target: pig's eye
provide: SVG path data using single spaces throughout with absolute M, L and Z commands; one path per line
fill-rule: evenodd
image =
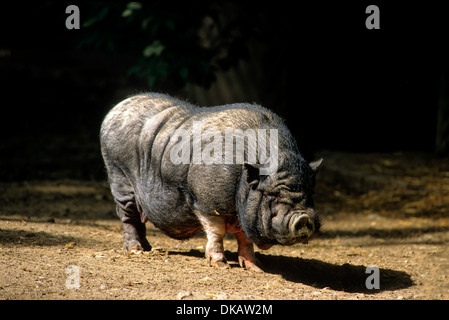
M 299 192 L 301 189 L 299 185 L 291 185 L 293 186 L 289 186 L 290 191 L 295 192 Z

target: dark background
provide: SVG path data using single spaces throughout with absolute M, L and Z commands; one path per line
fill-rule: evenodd
M 206 101 L 211 105 L 235 102 L 255 102 L 271 109 L 285 119 L 307 159 L 312 160 L 316 152 L 324 149 L 352 152 L 388 152 L 401 151 L 424 152 L 440 156 L 447 154 L 448 148 L 448 21 L 446 8 L 435 4 L 389 3 L 345 3 L 321 2 L 312 5 L 289 2 L 145 2 L 138 6 L 124 2 L 107 2 L 103 3 L 50 1 L 37 3 L 0 5 L 0 88 L 2 94 L 0 140 L 0 181 L 67 178 L 88 179 L 105 179 L 105 172 L 100 153 L 98 134 L 102 119 L 111 107 L 129 95 L 145 91 L 157 91 L 171 94 L 201 105 Z M 377 4 L 380 9 L 380 30 L 367 30 L 365 26 L 365 8 L 370 4 Z M 81 26 L 80 30 L 67 30 L 65 9 L 70 4 L 76 4 L 80 10 Z M 227 90 L 223 89 L 223 75 L 230 73 Z M 161 54 L 149 53 L 148 49 L 156 49 L 163 46 Z M 443 143 L 436 144 L 438 135 Z

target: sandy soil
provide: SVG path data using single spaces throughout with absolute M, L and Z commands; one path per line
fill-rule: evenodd
M 123 251 L 121 226 L 106 182 L 67 180 L 16 182 L 0 184 L 0 299 L 307 299 L 449 299 L 449 164 L 447 160 L 398 154 L 388 155 L 352 155 L 348 157 L 327 155 L 328 168 L 339 168 L 339 161 L 351 162 L 357 176 L 370 177 L 364 182 L 357 181 L 368 186 L 364 192 L 356 192 L 338 183 L 340 178 L 329 169 L 323 169 L 317 183 L 316 207 L 324 217 L 323 232 L 307 245 L 297 245 L 289 247 L 276 246 L 266 251 L 257 250 L 256 254 L 266 273 L 254 273 L 240 268 L 237 263 L 236 242 L 230 234 L 225 240 L 226 254 L 232 269 L 219 269 L 207 266 L 204 256 L 205 238 L 202 233 L 185 242 L 170 239 L 148 223 L 147 232 L 153 251 L 137 254 L 129 254 Z M 367 289 L 365 282 L 370 275 L 365 272 L 368 266 L 379 267 L 380 289 Z M 71 288 L 76 282 L 72 281 L 79 270 L 79 289 Z

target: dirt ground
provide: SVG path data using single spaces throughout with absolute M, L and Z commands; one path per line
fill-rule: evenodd
M 276 246 L 266 251 L 257 250 L 256 254 L 266 273 L 254 273 L 238 267 L 236 242 L 231 235 L 225 238 L 225 250 L 231 269 L 208 268 L 204 255 L 206 240 L 202 233 L 185 242 L 170 239 L 148 223 L 146 232 L 154 250 L 138 254 L 128 254 L 123 251 L 121 224 L 115 214 L 114 204 L 106 182 L 69 180 L 14 182 L 0 184 L 0 299 L 267 299 L 449 299 L 449 160 L 422 155 L 398 153 L 392 154 L 359 154 L 327 153 L 317 182 L 315 203 L 324 220 L 321 233 L 307 245 L 300 244 L 289 247 Z M 380 277 L 379 289 L 367 289 L 365 282 L 371 274 L 365 272 L 368 266 L 377 266 Z M 72 288 L 77 271 L 79 271 L 79 288 Z

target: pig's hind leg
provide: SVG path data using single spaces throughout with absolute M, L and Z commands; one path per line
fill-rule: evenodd
M 226 222 L 224 217 L 217 217 L 209 215 L 196 211 L 195 213 L 200 221 L 207 236 L 207 242 L 205 255 L 209 266 L 212 266 L 224 268 L 231 268 L 228 264 L 224 254 L 223 239 L 226 233 Z
M 122 223 L 124 232 L 124 245 L 126 250 L 131 252 L 140 250 L 147 251 L 151 251 L 151 246 L 146 238 L 145 218 L 137 204 L 133 188 L 130 184 L 126 176 L 120 171 L 109 169 L 109 177 L 111 189 L 116 205 L 116 211 Z

